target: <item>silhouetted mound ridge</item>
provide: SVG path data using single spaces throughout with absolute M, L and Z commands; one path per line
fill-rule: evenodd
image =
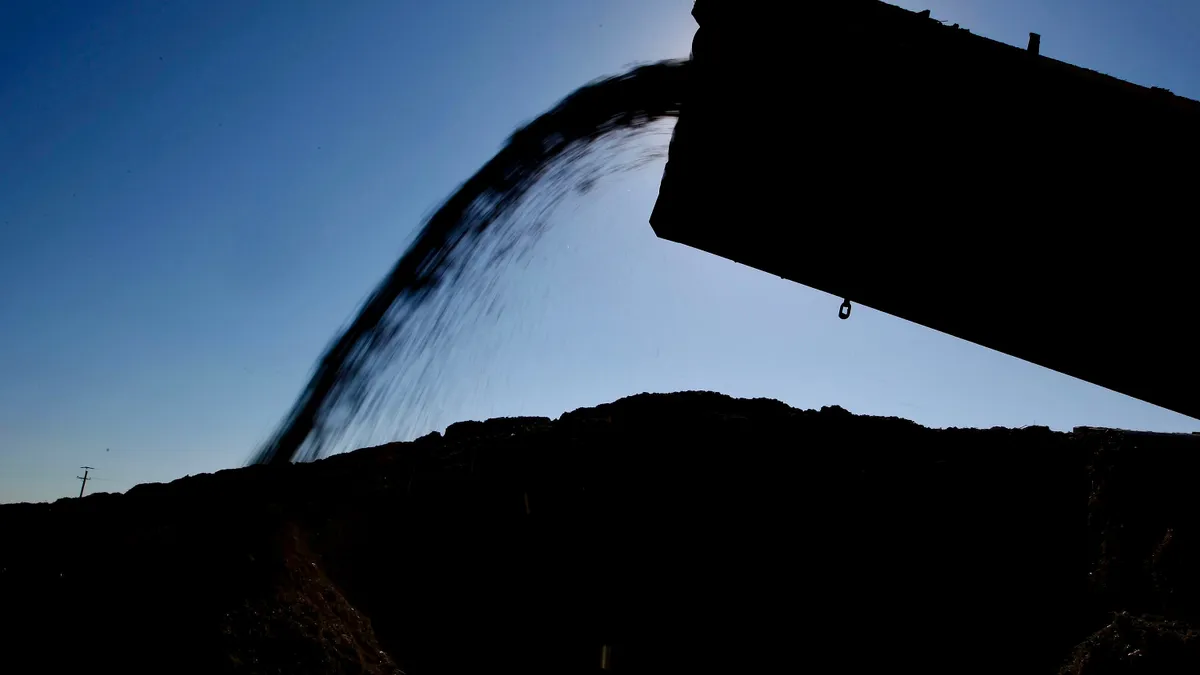
M 1196 437 L 1086 429 L 1060 434 L 1044 428 L 931 430 L 902 419 L 858 416 L 836 407 L 804 412 L 771 400 L 691 392 L 665 395 L 644 394 L 548 418 L 516 418 L 460 423 L 415 441 L 369 448 L 306 464 L 253 466 L 48 504 L 0 505 L 0 593 L 3 603 L 6 672 L 295 673 L 598 673 L 604 649 L 613 672 L 898 672 L 1162 673 L 1195 670 L 1200 612 L 1200 538 L 1193 484 L 1200 462 Z

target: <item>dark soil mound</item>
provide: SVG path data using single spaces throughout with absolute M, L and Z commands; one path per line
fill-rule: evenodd
M 1111 623 L 1100 630 L 1077 648 L 1070 661 L 1061 671 L 1062 675 L 1096 675 L 1116 673 L 1192 673 L 1200 671 L 1200 634 L 1185 624 L 1150 617 L 1138 618 L 1123 612 L 1116 615 Z
M 1188 627 L 1200 610 L 1196 511 L 1189 485 L 1199 455 L 1192 437 L 1080 430 L 1068 435 L 1043 429 L 931 430 L 900 419 L 855 416 L 837 408 L 803 412 L 771 400 L 740 400 L 709 393 L 637 396 L 562 416 L 456 424 L 441 435 L 339 455 L 311 464 L 248 467 L 46 505 L 0 506 L 0 580 L 6 653 L 17 671 L 313 673 L 585 673 L 599 670 L 603 647 L 614 672 L 768 672 L 782 668 L 862 672 L 1158 672 L 1196 652 Z

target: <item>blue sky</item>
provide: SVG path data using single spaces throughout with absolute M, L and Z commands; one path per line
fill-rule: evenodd
M 686 56 L 694 30 L 689 0 L 360 1 L 208 2 L 7 0 L 0 13 L 0 501 L 47 500 L 77 492 L 76 466 L 96 466 L 94 490 L 124 490 L 133 484 L 240 465 L 286 412 L 320 352 L 414 235 L 418 222 L 499 147 L 510 132 L 586 81 L 644 61 Z M 462 341 L 428 426 L 505 414 L 550 414 L 639 392 L 702 388 L 743 396 L 772 396 L 799 407 L 839 404 L 855 412 L 904 416 L 932 426 L 1049 425 L 1063 430 L 1082 423 L 1174 431 L 1200 430 L 1198 422 L 860 307 L 849 322 L 836 320 L 839 299 L 655 238 L 647 225 L 662 164 L 609 180 L 590 194 L 563 205 L 529 263 L 503 276 L 504 315 Z M 908 0 L 898 3 L 1022 46 L 1030 30 L 1043 34 L 1043 54 L 1199 98 L 1200 6 L 1185 2 Z

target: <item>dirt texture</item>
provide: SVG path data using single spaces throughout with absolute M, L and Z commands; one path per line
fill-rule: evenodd
M 1199 458 L 1196 438 L 1083 429 L 1061 434 L 1046 429 L 932 430 L 902 419 L 856 416 L 836 407 L 804 412 L 775 401 L 692 392 L 638 396 L 549 418 L 527 418 L 461 423 L 419 440 L 360 450 L 308 464 L 253 466 L 48 504 L 0 505 L 0 584 L 5 652 L 15 672 L 332 673 L 599 673 L 603 651 L 613 673 L 768 672 L 781 668 L 884 673 L 902 667 L 924 672 L 1166 673 L 1200 664 L 1193 630 L 1200 608 L 1198 513 L 1190 484 Z

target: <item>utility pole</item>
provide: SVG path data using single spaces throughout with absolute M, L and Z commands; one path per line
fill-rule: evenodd
M 82 481 L 79 497 L 83 496 L 85 487 L 88 480 L 88 472 L 95 469 L 95 467 L 85 466 L 79 467 L 84 469 L 84 475 L 76 477 Z

